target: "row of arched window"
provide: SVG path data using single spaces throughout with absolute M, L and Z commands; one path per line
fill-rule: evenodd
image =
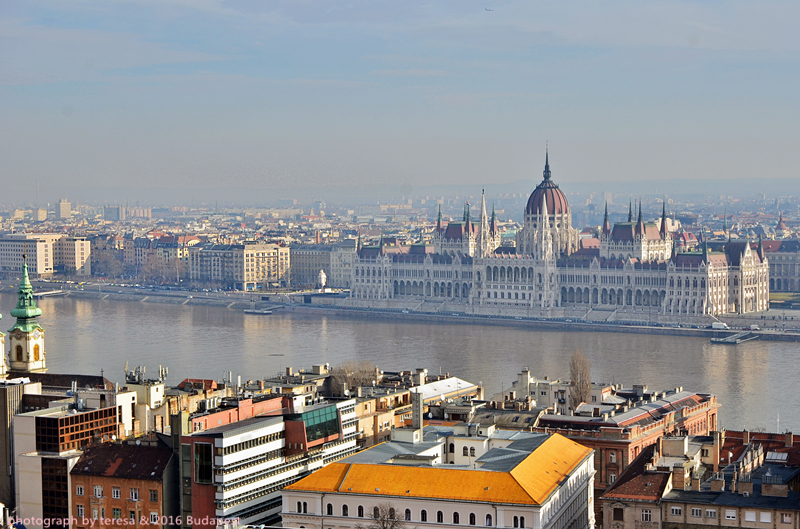
M 463 454 L 463 456 L 475 457 L 476 455 L 475 447 L 470 447 L 464 446 L 462 450 Z M 454 454 L 455 452 L 455 447 L 454 443 L 450 443 L 449 446 L 449 453 Z
M 524 528 L 525 518 L 513 516 L 513 528 Z M 307 513 L 307 504 L 304 502 L 297 502 L 297 513 Z M 475 513 L 468 514 L 468 525 L 477 526 L 477 518 Z M 428 514 L 427 510 L 420 510 L 419 522 L 428 522 Z M 326 516 L 335 516 L 333 504 L 329 503 L 326 506 Z M 403 517 L 404 521 L 412 521 L 412 513 L 410 509 L 405 509 Z M 436 523 L 444 523 L 444 513 L 441 511 L 436 511 Z M 488 528 L 493 526 L 493 518 L 491 514 L 487 514 L 485 518 L 485 524 Z M 452 524 L 460 524 L 460 513 L 454 512 L 452 515 Z M 341 516 L 346 517 L 350 516 L 348 505 L 343 505 L 341 509 Z M 381 515 L 379 507 L 373 508 L 372 518 L 379 519 Z M 357 508 L 357 517 L 364 518 L 364 507 L 360 505 Z M 388 514 L 389 519 L 395 519 L 396 514 L 394 509 L 390 508 Z

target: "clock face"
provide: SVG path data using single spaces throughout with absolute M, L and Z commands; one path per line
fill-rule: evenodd
M 39 329 L 35 329 L 34 333 L 33 334 L 34 339 L 39 339 L 41 335 L 41 333 Z

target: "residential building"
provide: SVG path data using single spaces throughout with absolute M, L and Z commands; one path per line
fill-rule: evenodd
M 104 219 L 110 221 L 125 221 L 126 219 L 127 208 L 124 206 L 105 206 L 104 208 L 103 215 Z
M 207 243 L 194 245 L 189 251 L 189 272 L 191 281 L 213 283 L 241 290 L 254 290 L 273 285 L 288 285 L 290 275 L 290 249 L 274 244 L 253 243 L 229 245 Z
M 154 438 L 122 443 L 105 443 L 87 447 L 70 471 L 70 492 L 71 514 L 78 522 L 74 525 L 79 528 L 124 525 L 128 527 L 178 527 L 175 522 L 179 516 L 178 477 L 177 458 L 170 447 Z
M 85 237 L 64 236 L 54 241 L 53 248 L 54 271 L 68 275 L 85 276 L 91 276 L 91 242 Z
M 290 250 L 291 258 L 291 272 L 292 282 L 294 286 L 308 286 L 313 287 L 317 285 L 320 270 L 324 271 L 326 277 L 332 277 L 331 265 L 333 245 L 327 244 L 301 244 L 291 246 Z

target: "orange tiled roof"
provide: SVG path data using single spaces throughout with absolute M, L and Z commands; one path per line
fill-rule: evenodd
M 291 490 L 404 497 L 419 497 L 439 499 L 487 502 L 491 503 L 536 505 L 544 503 L 563 479 L 591 453 L 591 449 L 582 446 L 558 434 L 554 434 L 510 472 L 478 471 L 444 467 L 414 467 L 384 464 L 377 468 L 377 464 L 332 463 L 285 489 Z

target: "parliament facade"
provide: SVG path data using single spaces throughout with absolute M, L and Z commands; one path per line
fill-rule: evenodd
M 542 182 L 532 191 L 525 210 L 523 227 L 516 235 L 515 246 L 502 246 L 494 211 L 490 217 L 483 197 L 479 220 L 474 223 L 467 207 L 462 221 L 443 224 L 440 212 L 431 244 L 399 245 L 395 239 L 383 238 L 378 246 L 359 246 L 353 267 L 350 301 L 354 306 L 447 310 L 476 314 L 590 318 L 595 311 L 600 319 L 627 319 L 634 315 L 679 320 L 683 317 L 748 313 L 767 310 L 769 294 L 769 266 L 762 243 L 729 240 L 720 251 L 711 251 L 705 242 L 694 251 L 680 251 L 668 229 L 665 209 L 658 222 L 644 222 L 640 205 L 636 219 L 631 208 L 627 221 L 611 226 L 606 211 L 598 248 L 581 248 L 566 197 L 552 179 L 547 157 Z

